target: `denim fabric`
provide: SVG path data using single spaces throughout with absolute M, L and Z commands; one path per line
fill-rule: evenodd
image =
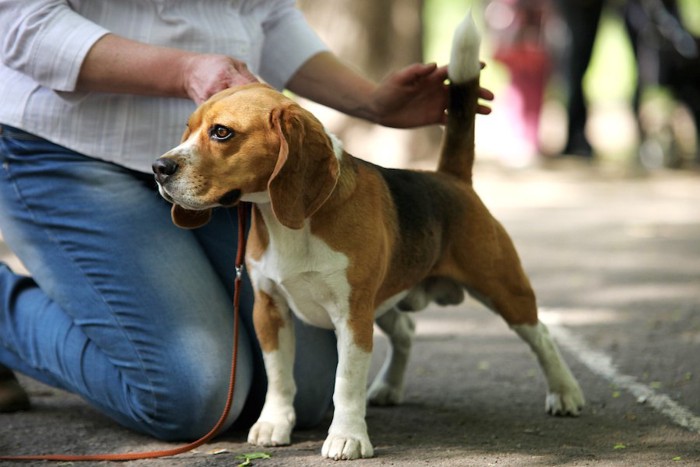
M 19 276 L 0 265 L 0 363 L 43 382 L 81 395 L 98 409 L 127 427 L 164 439 L 193 439 L 208 431 L 220 416 L 227 389 L 233 329 L 232 298 L 237 225 L 235 210 L 217 209 L 209 225 L 189 232 L 175 227 L 170 220 L 170 205 L 158 195 L 151 176 L 79 154 L 19 130 L 4 126 L 0 135 L 0 229 L 8 245 L 33 274 L 31 278 Z M 299 390 L 296 403 L 300 426 L 317 423 L 330 405 L 337 354 L 334 333 L 296 323 L 298 348 L 295 372 Z M 247 282 L 241 298 L 242 319 L 237 379 L 230 425 L 244 410 L 254 415 L 262 403 L 265 385 L 261 355 L 252 330 L 252 292 Z

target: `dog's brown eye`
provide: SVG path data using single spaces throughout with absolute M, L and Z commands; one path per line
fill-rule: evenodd
M 210 137 L 218 141 L 225 141 L 229 139 L 233 136 L 234 132 L 229 128 L 222 125 L 214 125 L 210 130 Z

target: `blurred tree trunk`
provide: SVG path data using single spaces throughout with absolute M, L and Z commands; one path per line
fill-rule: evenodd
M 299 0 L 299 5 L 311 25 L 336 55 L 372 80 L 379 81 L 390 72 L 410 64 L 423 61 L 423 0 Z M 304 103 L 306 107 L 312 110 L 326 126 L 343 140 L 346 150 L 355 156 L 388 166 L 396 167 L 433 166 L 437 157 L 441 131 L 437 126 L 408 130 L 389 129 L 352 118 L 320 106 Z

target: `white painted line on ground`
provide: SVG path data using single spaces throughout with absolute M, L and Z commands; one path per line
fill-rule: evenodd
M 563 326 L 560 314 L 565 310 L 545 309 L 540 310 L 540 317 L 547 326 L 550 332 L 560 346 L 566 349 L 593 372 L 601 376 L 619 388 L 631 393 L 639 402 L 649 405 L 672 420 L 675 424 L 679 425 L 691 431 L 700 433 L 700 418 L 694 414 L 688 409 L 679 404 L 666 395 L 658 393 L 650 387 L 638 381 L 632 376 L 621 374 L 617 369 L 609 356 L 602 352 L 590 348 L 586 342 Z

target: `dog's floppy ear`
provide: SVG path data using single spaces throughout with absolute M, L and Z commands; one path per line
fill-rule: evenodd
M 176 204 L 172 204 L 171 217 L 174 224 L 181 228 L 188 229 L 194 229 L 205 225 L 210 221 L 212 213 L 211 214 L 211 209 L 199 210 L 192 210 L 186 209 Z
M 274 214 L 281 224 L 293 229 L 299 229 L 303 227 L 304 220 L 314 214 L 330 196 L 338 180 L 339 165 L 328 136 L 320 123 L 309 113 L 296 104 L 286 104 L 273 110 L 270 115 L 270 125 L 279 137 L 280 143 L 278 158 L 273 173 L 268 182 L 268 189 Z

